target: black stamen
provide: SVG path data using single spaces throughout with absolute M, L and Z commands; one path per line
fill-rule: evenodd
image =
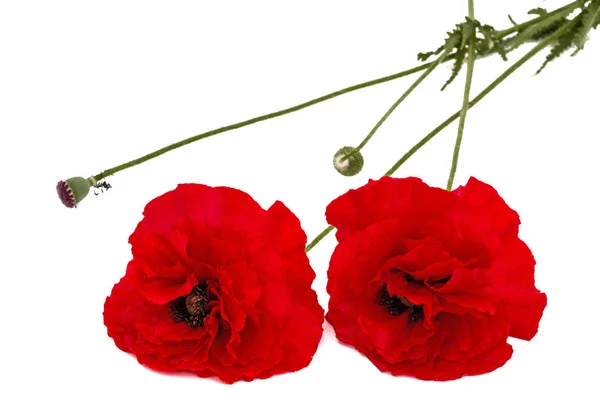
M 380 295 L 379 303 L 378 304 L 385 307 L 389 311 L 391 315 L 396 316 L 400 315 L 406 311 L 409 307 L 396 296 L 397 295 L 390 296 L 386 286 L 384 286 Z
M 188 295 L 179 297 L 169 303 L 172 318 L 176 323 L 184 322 L 189 326 L 195 328 L 202 327 L 205 319 L 209 312 L 206 308 L 209 301 L 208 296 L 208 287 L 204 281 L 197 284 Z
M 410 309 L 408 317 L 409 321 L 413 324 L 420 320 L 424 318 L 423 306 L 421 305 L 417 306 L 415 305 Z
M 413 324 L 424 318 L 423 305 L 415 305 L 403 296 L 399 298 L 399 297 L 393 294 L 391 297 L 385 285 L 382 289 L 379 299 L 378 304 L 386 308 L 392 316 L 398 316 L 408 311 L 408 319 L 410 324 Z

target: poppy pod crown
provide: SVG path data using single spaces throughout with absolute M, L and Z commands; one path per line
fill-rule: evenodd
M 88 195 L 90 188 L 96 185 L 97 183 L 94 177 L 90 177 L 86 179 L 81 177 L 68 178 L 66 181 L 59 181 L 56 187 L 57 193 L 63 205 L 69 208 L 74 208 Z

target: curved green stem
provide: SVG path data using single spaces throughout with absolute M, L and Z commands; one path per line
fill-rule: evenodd
M 476 37 L 474 31 L 469 39 L 469 43 L 467 67 L 466 79 L 463 97 L 463 103 L 460 115 L 458 130 L 454 149 L 452 162 L 447 185 L 447 190 L 451 190 L 452 188 L 457 168 L 465 123 L 468 109 L 469 109 L 469 99 L 474 67 L 475 55 L 475 49 Z M 469 0 L 469 20 L 474 21 L 474 0 Z
M 369 133 L 363 140 L 354 150 L 351 154 L 350 154 L 343 158 L 346 159 L 359 152 L 369 141 L 388 118 L 395 110 L 424 80 L 428 76 L 432 73 L 435 68 L 447 58 L 450 49 L 444 51 L 442 55 L 438 59 L 431 63 L 425 71 L 419 77 L 393 104 L 374 126 Z
M 480 93 L 468 104 L 468 109 L 474 106 L 509 76 L 525 63 L 572 28 L 579 22 L 580 15 L 563 26 L 554 33 L 538 44 L 521 58 L 512 65 L 503 73 Z M 388 176 L 392 174 L 412 156 L 418 150 L 441 131 L 460 116 L 460 110 L 448 118 L 432 131 L 424 137 L 415 145 L 388 170 L 385 175 Z
M 314 239 L 306 246 L 305 252 L 308 252 L 314 247 L 325 237 L 334 229 L 334 226 L 329 226 L 325 229 Z
M 579 15 L 537 45 L 521 58 L 512 65 L 502 74 L 473 99 L 469 104 L 469 109 L 476 104 L 494 89 L 503 81 L 525 63 L 572 28 L 579 22 L 581 15 Z M 436 135 L 460 116 L 460 111 L 458 111 L 448 118 L 432 131 L 424 137 L 397 161 L 385 174 L 385 176 L 391 175 L 415 153 Z M 307 247 L 307 251 L 311 249 L 329 233 L 333 230 L 333 226 L 329 226 L 310 243 Z
M 436 61 L 432 62 L 422 75 L 413 83 L 379 120 L 359 145 L 355 148 L 353 152 L 343 158 L 346 159 L 362 150 L 382 125 L 395 110 L 422 82 L 439 64 L 447 61 L 448 53 L 444 52 Z M 467 83 L 465 86 L 466 97 L 463 103 L 463 112 L 464 116 L 461 116 L 459 124 L 459 131 L 457 139 L 457 149 L 455 146 L 455 153 L 453 157 L 453 171 L 449 180 L 449 184 L 451 187 L 457 165 L 458 155 L 467 112 L 466 104 L 468 104 L 468 95 L 470 91 L 474 63 L 476 56 L 475 52 L 476 40 L 475 33 L 470 39 L 469 45 L 468 64 L 471 68 L 467 70 Z M 576 1 L 568 5 L 555 10 L 544 15 L 514 26 L 509 29 L 497 32 L 497 37 L 501 38 L 526 28 L 557 14 L 563 14 L 567 15 L 578 7 L 578 2 Z M 473 0 L 469 0 L 468 7 L 468 15 L 470 19 L 474 21 L 474 5 Z
M 435 62 L 430 62 L 398 73 L 365 82 L 348 87 L 291 107 L 275 112 L 270 113 L 230 125 L 225 126 L 183 140 L 172 144 L 141 157 L 102 172 L 93 177 L 98 181 L 117 172 L 124 170 L 186 145 L 221 133 L 237 129 L 263 121 L 285 115 L 311 106 L 342 95 L 347 93 L 404 77 L 429 68 Z
M 437 61 L 434 61 L 394 74 L 348 87 L 280 111 L 274 112 L 206 132 L 180 141 L 128 162 L 103 171 L 93 177 L 97 181 L 121 171 L 129 168 L 191 143 L 225 132 L 241 128 L 256 123 L 288 114 L 354 91 L 407 76 L 427 69 Z M 577 1 L 566 6 L 549 13 L 503 31 L 497 31 L 498 37 L 503 37 L 523 29 L 559 12 L 569 13 L 578 7 Z M 454 58 L 454 55 L 450 55 L 441 62 L 446 62 Z

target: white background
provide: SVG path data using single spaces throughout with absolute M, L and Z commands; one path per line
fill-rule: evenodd
M 382 374 L 356 351 L 338 344 L 329 325 L 311 366 L 299 372 L 248 383 L 225 385 L 212 380 L 175 377 L 151 372 L 114 346 L 101 320 L 104 300 L 130 260 L 128 237 L 141 217 L 144 204 L 183 181 L 232 186 L 249 192 L 266 208 L 279 198 L 298 215 L 310 239 L 325 227 L 324 208 L 336 196 L 384 173 L 408 148 L 460 107 L 464 72 L 446 92 L 438 92 L 450 72 L 445 64 L 397 110 L 363 152 L 367 164 L 360 175 L 347 179 L 334 172 L 330 160 L 339 146 L 357 145 L 385 111 L 417 76 L 412 76 L 347 95 L 300 112 L 201 141 L 110 178 L 113 189 L 96 198 L 92 193 L 75 211 L 64 208 L 55 195 L 56 181 L 74 176 L 88 176 L 197 133 L 297 104 L 329 92 L 416 66 L 416 53 L 437 47 L 454 24 L 463 21 L 468 1 L 123 1 L 10 1 L 0 2 L 0 251 L 0 398 L 123 399 L 305 399 L 310 398 L 429 399 L 495 399 L 556 398 L 597 399 L 600 256 L 598 252 L 600 218 L 598 120 L 600 37 L 595 31 L 585 50 L 573 59 L 567 55 L 533 78 L 543 55 L 528 63 L 469 113 L 456 184 L 464 184 L 471 174 L 493 185 L 522 218 L 521 235 L 537 256 L 537 285 L 550 299 L 537 336 L 531 342 L 511 341 L 516 351 L 506 366 L 490 374 L 443 383 L 426 382 Z M 401 168 L 394 176 L 419 176 L 431 185 L 445 187 L 456 130 L 454 123 Z M 491 1 L 475 1 L 476 17 L 501 29 L 509 27 L 508 13 L 521 22 L 534 6 L 559 7 L 567 2 L 531 0 Z M 314 284 L 322 306 L 327 307 L 326 270 L 335 242 L 331 235 L 309 254 L 318 276 Z M 509 66 L 496 57 L 476 62 L 473 92 L 477 93 Z M 510 56 L 511 63 L 525 52 L 525 47 Z

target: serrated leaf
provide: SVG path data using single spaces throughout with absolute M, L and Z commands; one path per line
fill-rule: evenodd
M 496 43 L 494 47 L 494 49 L 500 56 L 503 60 L 504 61 L 508 61 L 507 55 L 507 51 L 505 45 L 503 41 L 499 41 L 501 42 Z
M 435 50 L 433 51 L 418 53 L 417 58 L 421 61 L 426 61 L 431 57 L 435 55 L 439 55 L 444 50 L 447 54 L 460 43 L 461 37 L 460 24 L 452 31 L 447 33 L 448 36 L 445 40 L 444 44 Z
M 439 48 L 433 51 L 431 51 L 423 53 L 418 53 L 417 57 L 419 61 L 426 61 L 432 56 L 440 54 L 444 49 L 444 46 L 440 46 Z
M 511 51 L 531 40 L 538 40 L 540 36 L 544 36 L 551 32 L 555 31 L 560 26 L 564 24 L 567 20 L 560 14 L 556 14 L 545 19 L 517 33 L 517 34 L 513 39 L 513 43 L 510 49 Z
M 460 48 L 462 49 L 457 49 L 454 64 L 453 64 L 450 77 L 441 89 L 443 91 L 447 86 L 453 82 L 458 75 L 464 63 L 465 56 L 467 52 L 466 48 Z
M 479 26 L 479 30 L 480 32 L 485 38 L 492 39 L 494 38 L 496 31 L 492 26 L 485 24 L 487 25 L 483 25 Z
M 531 15 L 535 15 L 542 16 L 548 13 L 546 9 L 545 8 L 537 7 L 539 8 L 535 8 L 528 11 L 527 14 Z
M 600 20 L 600 1 L 593 0 L 586 8 L 582 10 L 582 19 L 581 28 L 576 32 L 575 39 L 575 43 L 577 48 L 573 55 L 576 55 L 579 51 L 583 49 L 589 33 L 592 28 L 596 29 L 595 28 Z
M 448 52 L 449 52 L 454 48 L 456 48 L 461 41 L 462 35 L 460 31 L 459 24 L 456 29 L 454 31 L 450 32 L 448 37 L 445 42 L 444 46 L 444 50 Z
M 471 20 L 467 19 L 467 22 L 461 24 L 461 40 L 460 49 L 465 48 L 467 43 L 472 36 L 476 34 L 476 22 L 475 22 Z
M 504 61 L 507 61 L 507 47 L 508 41 L 501 39 L 496 39 L 496 30 L 492 26 L 488 25 L 479 25 L 478 28 L 479 32 L 484 36 L 484 40 L 487 44 L 488 49 L 492 52 L 498 53 Z
M 536 75 L 540 73 L 551 62 L 558 58 L 568 50 L 576 45 L 574 42 L 578 30 L 581 29 L 581 23 L 578 23 L 572 30 L 568 31 L 557 40 L 552 46 L 550 51 L 541 67 L 540 67 L 536 73 Z

